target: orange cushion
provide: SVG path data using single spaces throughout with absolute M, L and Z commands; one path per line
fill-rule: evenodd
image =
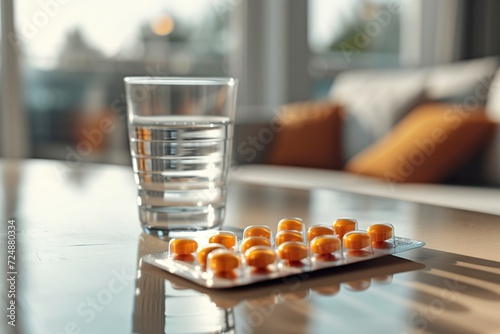
M 396 125 L 393 131 L 351 159 L 345 166 L 345 170 L 350 172 L 383 178 L 388 182 L 403 182 L 428 183 L 444 181 L 448 177 L 479 150 L 485 147 L 494 134 L 497 125 L 486 117 L 482 109 L 476 112 L 468 112 L 460 106 L 445 104 L 425 104 L 417 108 Z
M 342 165 L 342 157 L 341 132 L 343 112 L 341 107 L 330 102 L 315 101 L 311 102 L 294 103 L 284 106 L 280 112 L 277 133 L 266 160 L 267 164 L 330 169 L 340 169 Z

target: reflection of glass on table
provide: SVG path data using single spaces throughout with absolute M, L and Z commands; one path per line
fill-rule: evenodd
M 234 333 L 234 327 L 235 323 L 233 309 L 221 303 L 214 302 L 209 295 L 201 293 L 182 284 L 182 280 L 172 281 L 168 279 L 160 272 L 142 261 L 139 255 L 134 306 L 133 328 L 134 332 L 143 333 Z M 142 235 L 139 243 L 150 241 L 160 243 L 161 241 L 151 237 L 147 238 Z

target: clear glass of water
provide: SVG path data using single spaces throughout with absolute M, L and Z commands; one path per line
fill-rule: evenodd
M 225 214 L 228 172 L 230 168 L 237 86 L 237 80 L 232 78 L 136 77 L 126 77 L 125 82 L 128 112 L 128 129 L 132 161 L 135 178 L 138 188 L 138 203 L 140 223 L 145 232 L 159 236 L 173 236 L 198 231 L 207 231 L 220 229 L 223 223 Z

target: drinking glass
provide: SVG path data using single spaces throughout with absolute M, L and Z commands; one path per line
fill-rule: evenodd
M 225 214 L 228 175 L 230 167 L 237 87 L 237 79 L 231 78 L 154 77 L 128 77 L 124 79 L 126 91 L 128 114 L 128 130 L 133 168 L 138 190 L 138 206 L 140 223 L 145 232 L 159 236 L 173 236 L 198 231 L 207 231 L 220 229 L 223 223 Z

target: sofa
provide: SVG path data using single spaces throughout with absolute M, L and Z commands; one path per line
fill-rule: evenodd
M 320 100 L 291 103 L 279 108 L 258 124 L 250 126 L 236 123 L 233 152 L 234 164 L 231 179 L 242 181 L 296 188 L 326 188 L 451 207 L 500 215 L 500 78 L 499 61 L 495 56 L 424 68 L 345 71 L 336 77 L 327 96 Z

